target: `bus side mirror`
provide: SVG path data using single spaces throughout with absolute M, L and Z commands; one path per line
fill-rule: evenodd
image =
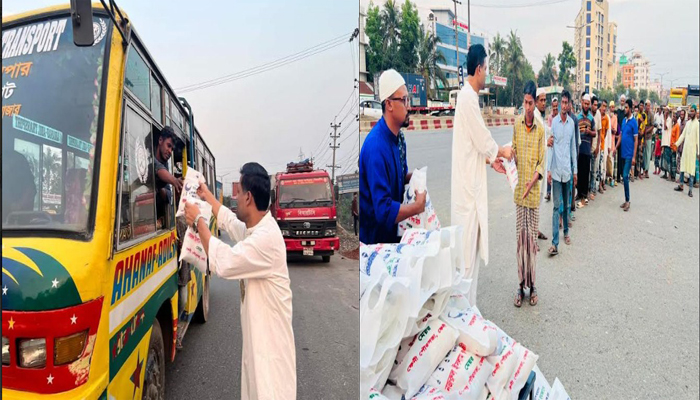
M 71 16 L 73 31 L 73 40 L 75 45 L 82 47 L 92 46 L 94 42 L 93 20 L 92 7 L 90 0 L 71 0 Z

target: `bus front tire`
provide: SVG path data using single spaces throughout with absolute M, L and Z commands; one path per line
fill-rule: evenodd
M 146 400 L 164 400 L 165 366 L 165 359 L 163 335 L 161 327 L 157 317 L 153 323 L 148 352 L 144 381 L 142 398 Z
M 209 288 L 210 276 L 206 275 L 205 274 L 204 279 L 203 288 L 201 297 L 193 318 L 197 323 L 205 323 L 208 321 L 209 309 Z
M 322 259 L 324 263 L 329 263 L 330 261 L 331 256 L 322 256 Z

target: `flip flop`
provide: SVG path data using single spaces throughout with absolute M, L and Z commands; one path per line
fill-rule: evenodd
M 542 233 L 543 232 L 538 232 L 538 239 L 543 240 L 548 240 L 547 236 Z
M 518 293 L 517 291 L 516 294 L 514 301 L 514 306 L 518 308 L 520 308 L 522 304 L 522 301 L 524 297 L 524 293 L 522 289 L 518 289 Z
M 571 241 L 570 236 L 565 236 L 564 239 L 566 245 L 570 245 L 571 243 Z
M 548 251 L 548 253 L 550 256 L 554 256 L 558 254 L 558 250 L 557 247 L 553 246 L 551 246 Z
M 538 302 L 538 297 L 536 289 L 534 287 L 532 288 L 531 289 L 530 299 L 529 302 L 530 306 L 536 306 Z

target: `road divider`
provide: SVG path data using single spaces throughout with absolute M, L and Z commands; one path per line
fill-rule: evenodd
M 446 117 L 418 118 L 413 118 L 409 120 L 409 127 L 404 130 L 408 131 L 416 131 L 439 130 L 452 129 L 454 125 L 454 116 L 448 116 Z M 515 122 L 516 116 L 512 115 L 486 115 L 483 116 L 486 126 L 489 127 L 512 126 Z M 360 120 L 360 133 L 367 133 L 376 125 L 377 121 L 373 120 Z

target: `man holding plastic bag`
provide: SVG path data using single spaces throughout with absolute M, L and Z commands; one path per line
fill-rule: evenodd
M 401 128 L 409 126 L 408 101 L 408 92 L 403 77 L 396 71 L 391 69 L 382 73 L 379 79 L 379 92 L 383 115 L 367 136 L 360 151 L 360 221 L 360 242 L 366 244 L 389 243 L 398 243 L 401 238 L 397 235 L 399 222 L 423 212 L 426 204 L 426 192 L 416 193 L 415 202 L 408 204 L 402 204 L 405 184 L 410 181 L 411 176 L 401 154 L 405 151 L 404 146 L 400 139 Z
M 464 261 L 466 265 L 466 279 L 472 279 L 469 296 L 469 303 L 476 306 L 476 297 L 479 257 L 488 265 L 488 210 L 486 165 L 491 164 L 498 172 L 506 173 L 500 158 L 512 159 L 512 151 L 510 147 L 499 147 L 485 124 L 479 107 L 478 92 L 485 88 L 486 70 L 486 52 L 482 44 L 471 45 L 467 57 L 467 81 L 458 96 L 457 101 L 452 147 L 451 199 L 452 206 L 451 225 L 463 225 L 464 231 Z
M 266 170 L 258 163 L 248 163 L 241 168 L 240 177 L 241 192 L 238 197 L 238 208 L 236 214 L 220 204 L 204 183 L 200 184 L 196 194 L 210 205 L 218 221 L 218 227 L 226 232 L 236 243 L 232 248 L 210 234 L 208 221 L 201 215 L 199 207 L 188 201 L 185 212 L 188 225 L 196 227 L 209 260 L 209 268 L 213 274 L 226 279 L 239 279 L 241 287 L 241 325 L 243 341 L 242 354 L 241 399 L 296 399 L 296 367 L 294 335 L 292 325 L 292 296 L 286 260 L 285 244 L 277 223 L 268 211 L 270 199 L 270 180 Z

